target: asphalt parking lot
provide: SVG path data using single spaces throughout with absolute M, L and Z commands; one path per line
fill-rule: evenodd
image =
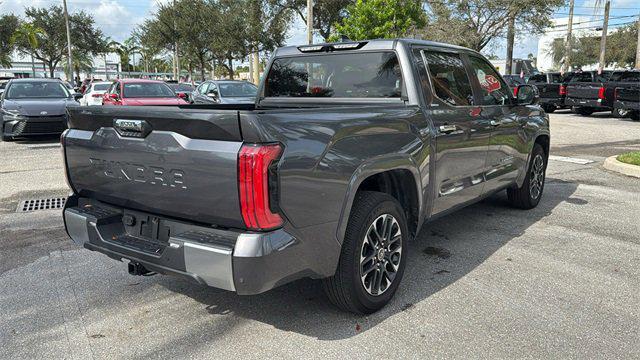
M 316 281 L 302 280 L 258 296 L 244 297 L 165 276 L 130 277 L 124 264 L 74 246 L 64 233 L 59 209 L 16 214 L 17 203 L 23 199 L 63 196 L 67 193 L 57 138 L 0 143 L 0 340 L 1 358 L 13 359 L 34 358 L 278 358 L 445 358 L 640 358 L 640 180 L 607 171 L 601 166 L 606 157 L 626 151 L 640 150 L 640 123 L 595 114 L 586 118 L 563 112 L 551 114 L 552 150 L 544 196 L 538 208 L 528 212 L 508 208 L 503 194 L 428 224 L 410 246 L 409 261 L 402 285 L 391 304 L 378 313 L 365 317 L 342 313 L 329 305 Z M 576 163 L 566 157 L 593 161 Z

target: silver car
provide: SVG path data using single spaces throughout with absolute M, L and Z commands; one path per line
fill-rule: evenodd
M 195 104 L 250 104 L 255 102 L 257 91 L 257 87 L 253 84 L 245 81 L 223 80 L 210 80 L 202 83 L 191 94 L 191 101 Z

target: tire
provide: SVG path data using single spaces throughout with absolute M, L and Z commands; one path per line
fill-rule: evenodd
M 517 208 L 524 209 L 531 209 L 537 206 L 543 194 L 547 163 L 547 157 L 544 150 L 541 145 L 536 143 L 532 150 L 530 162 L 527 170 L 527 174 L 521 188 L 508 188 L 507 193 L 508 199 L 511 205 Z
M 632 111 L 629 115 L 628 113 L 629 118 L 635 121 L 639 121 L 640 119 L 640 111 Z
M 557 108 L 553 105 L 543 105 L 542 107 L 545 112 L 548 113 L 553 113 L 556 109 Z
M 628 116 L 629 112 L 629 110 L 627 110 L 620 108 L 614 108 L 611 113 L 614 118 L 623 118 Z
M 576 108 L 575 112 L 583 116 L 588 116 L 592 114 L 594 112 L 593 109 L 583 107 L 579 107 L 577 108 Z
M 339 261 L 336 272 L 333 276 L 323 280 L 323 288 L 330 301 L 342 310 L 359 314 L 370 314 L 384 307 L 393 297 L 403 276 L 407 256 L 406 255 L 408 232 L 405 214 L 399 202 L 388 194 L 377 192 L 362 191 L 357 194 L 349 219 Z M 396 241 L 388 242 L 388 236 L 382 231 L 383 247 L 376 249 L 373 244 L 378 244 L 379 237 L 375 236 L 375 230 L 382 229 L 384 224 L 391 224 L 391 233 Z M 374 269 L 364 276 L 360 276 L 363 268 Z M 363 261 L 362 254 L 366 254 Z
M 8 136 L 2 135 L 1 138 L 2 141 L 5 142 L 13 141 L 13 138 Z

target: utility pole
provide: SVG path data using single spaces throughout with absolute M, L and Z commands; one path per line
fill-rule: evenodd
M 610 6 L 610 0 L 607 0 L 605 4 L 605 9 L 603 27 L 600 47 L 599 64 L 598 69 L 598 73 L 601 74 L 605 66 L 605 60 L 606 42 L 608 27 L 609 14 Z
M 635 67 L 636 69 L 640 69 L 640 16 L 639 14 L 637 26 L 638 30 L 638 38 L 637 43 L 636 56 Z
M 72 59 L 71 40 L 70 29 L 69 18 L 67 8 L 67 4 L 66 0 L 63 0 L 63 7 L 66 27 L 66 31 L 68 52 L 67 62 L 68 74 L 67 81 L 72 80 L 73 78 Z
M 313 44 L 313 0 L 307 0 L 307 38 L 308 44 Z
M 253 60 L 252 58 L 253 76 L 253 81 L 255 85 L 259 85 L 260 81 L 259 58 L 259 52 L 256 47 L 256 51 L 252 54 Z
M 574 0 L 570 0 L 570 7 L 569 12 L 567 37 L 565 45 L 564 61 L 562 66 L 561 73 L 564 73 L 570 70 L 571 65 L 570 60 L 570 56 L 572 48 L 572 30 L 573 18 L 574 4 Z

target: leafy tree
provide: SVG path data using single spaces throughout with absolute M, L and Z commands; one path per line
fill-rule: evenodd
M 25 22 L 33 26 L 42 30 L 39 40 L 37 48 L 32 49 L 27 39 L 22 39 L 17 42 L 18 49 L 27 53 L 31 52 L 36 59 L 40 60 L 48 66 L 51 78 L 53 77 L 55 69 L 65 55 L 67 47 L 66 30 L 64 17 L 62 7 L 58 6 L 52 6 L 49 8 L 37 8 L 29 7 L 25 9 Z M 93 54 L 97 53 L 100 49 L 102 36 L 102 32 L 94 27 L 94 21 L 91 16 L 82 11 L 69 14 L 69 19 L 72 42 L 72 49 L 81 52 Z
M 422 2 L 414 0 L 357 0 L 355 4 L 347 6 L 347 15 L 340 23 L 336 25 L 336 33 L 330 40 L 337 40 L 339 35 L 345 35 L 353 40 L 357 40 L 381 38 L 393 38 L 406 36 L 417 29 L 423 27 L 426 23 L 425 11 L 422 8 Z
M 315 0 L 313 8 L 313 26 L 324 40 L 324 41 L 328 41 L 333 31 L 334 24 L 339 23 L 346 17 L 347 13 L 346 9 L 348 5 L 354 4 L 354 0 Z M 306 10 L 307 0 L 290 0 L 287 6 L 296 12 L 302 20 L 303 22 L 307 22 Z
M 509 20 L 514 19 L 513 35 L 516 29 L 521 32 L 529 34 L 542 32 L 550 23 L 550 17 L 555 8 L 563 4 L 565 0 L 534 0 L 517 2 L 513 0 L 430 0 L 426 1 L 429 23 L 421 32 L 423 37 L 432 40 L 450 43 L 467 47 L 478 51 L 482 50 L 493 40 L 505 37 L 509 28 Z
M 607 35 L 607 53 L 605 66 L 610 67 L 633 67 L 635 62 L 635 56 L 638 32 L 637 25 L 632 23 L 618 29 L 618 30 Z M 574 68 L 581 68 L 588 65 L 597 64 L 599 59 L 599 53 L 601 37 L 597 36 L 592 37 L 572 38 L 570 60 L 570 66 Z M 564 59 L 566 39 L 555 39 L 551 47 L 551 54 L 555 65 L 559 67 Z
M 16 28 L 18 28 L 19 24 L 19 19 L 14 15 L 2 15 L 0 18 L 0 66 L 11 67 L 11 55 L 14 49 L 15 49 L 14 36 Z

